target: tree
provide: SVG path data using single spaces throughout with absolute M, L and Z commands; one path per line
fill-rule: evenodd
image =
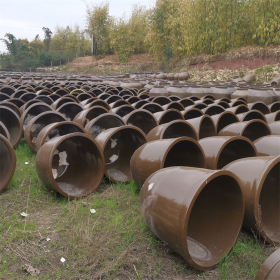
M 44 32 L 44 36 L 45 38 L 43 42 L 44 42 L 45 46 L 46 53 L 47 52 L 49 52 L 50 43 L 51 41 L 52 31 L 48 28 L 43 27 L 42 29 Z

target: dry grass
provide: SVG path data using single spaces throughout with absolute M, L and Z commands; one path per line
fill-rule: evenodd
M 83 199 L 70 201 L 45 188 L 38 179 L 35 169 L 35 156 L 23 141 L 16 149 L 17 161 L 17 170 L 9 186 L 0 196 L 0 279 L 28 279 L 33 278 L 21 269 L 22 265 L 27 264 L 40 270 L 39 279 L 178 279 L 253 279 L 261 263 L 275 250 L 275 246 L 269 246 L 245 232 L 242 233 L 231 254 L 223 260 L 215 270 L 207 272 L 199 272 L 191 268 L 186 262 L 152 234 L 142 219 L 139 208 L 139 191 L 134 183 L 112 185 L 106 179 L 97 192 Z M 26 219 L 19 215 L 23 211 L 29 214 Z M 90 209 L 96 209 L 96 214 L 90 214 Z M 66 259 L 65 263 L 60 262 L 61 257 Z M 26 160 L 29 164 L 25 165 Z

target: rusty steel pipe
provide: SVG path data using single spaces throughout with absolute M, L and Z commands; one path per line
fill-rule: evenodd
M 196 108 L 191 108 L 193 109 L 187 109 L 183 111 L 181 111 L 182 115 L 183 115 L 185 120 L 187 120 L 200 117 L 203 115 L 204 115 L 202 111 L 201 110 Z
M 84 127 L 86 126 L 88 122 L 97 117 L 103 114 L 108 113 L 108 110 L 103 107 L 99 106 L 95 106 L 88 109 L 86 109 L 82 111 L 76 115 L 73 121 Z
M 161 112 L 154 113 L 154 115 L 157 120 L 159 125 L 160 125 L 176 120 L 184 120 L 184 118 L 181 112 L 175 109 L 171 109 Z
M 110 128 L 124 126 L 125 124 L 122 118 L 119 116 L 115 114 L 111 113 L 105 113 L 91 120 L 85 127 L 85 129 L 86 133 L 90 135 L 91 137 L 95 139 L 100 133 Z
M 111 109 L 110 112 L 114 113 L 120 116 L 121 117 L 123 117 L 129 114 L 136 109 L 133 106 L 129 105 L 122 105 L 122 106 Z
M 268 135 L 270 136 L 265 136 L 256 140 L 254 143 L 255 147 L 256 147 L 258 156 L 279 156 L 280 154 L 280 135 Z
M 40 102 L 31 105 L 23 111 L 21 118 L 21 119 L 23 123 L 23 128 L 25 131 L 26 126 L 29 122 L 32 119 L 40 114 L 44 112 L 50 111 L 54 111 L 52 107 L 42 102 Z
M 257 151 L 252 141 L 245 137 L 231 136 L 218 136 L 214 137 L 208 137 L 198 141 L 202 148 L 205 154 L 206 164 L 206 168 L 214 170 L 218 169 L 222 169 L 227 164 L 241 158 L 254 157 L 257 155 Z
M 147 110 L 142 109 L 139 109 L 135 110 L 123 117 L 124 122 L 128 125 L 132 125 L 139 128 L 140 129 L 147 135 L 152 129 L 158 126 L 158 123 L 155 117 L 152 113 Z
M 0 119 L 8 131 L 9 132 L 12 146 L 15 147 L 20 141 L 22 137 L 23 131 L 23 125 L 22 121 L 14 111 L 9 108 L 0 105 Z
M 191 124 L 186 121 L 182 120 L 177 120 L 170 122 L 156 127 L 149 132 L 147 136 L 148 142 L 163 139 L 167 139 L 183 137 L 189 137 L 198 140 L 198 135 L 195 129 Z
M 265 116 L 261 111 L 255 110 L 250 110 L 250 111 L 240 114 L 235 115 L 238 117 L 238 118 L 240 122 L 254 120 L 254 119 L 258 119 L 263 121 L 267 123 L 267 120 Z
M 72 121 L 73 121 L 76 116 L 81 112 L 83 111 L 83 108 L 78 104 L 74 102 L 68 102 L 70 103 L 66 103 L 60 106 L 56 111 L 62 114 L 67 120 Z
M 259 233 L 265 241 L 272 244 L 275 243 L 280 244 L 280 238 L 279 232 L 280 226 L 280 203 L 279 199 L 280 193 L 280 180 L 279 176 L 280 162 L 280 156 L 276 157 L 270 157 L 264 156 L 262 157 L 257 157 L 241 159 L 233 162 L 224 167 L 223 170 L 231 171 L 233 173 L 238 177 L 238 181 L 242 189 L 245 201 L 245 214 L 243 227 L 249 231 L 257 235 Z
M 280 121 L 275 122 L 271 123 L 270 122 L 269 126 L 271 130 L 273 136 L 274 135 L 280 135 Z
M 170 248 L 180 255 L 194 268 L 198 270 L 209 270 L 214 268 L 220 261 L 225 256 L 229 253 L 237 239 L 242 225 L 244 213 L 244 203 L 241 189 L 234 174 L 228 171 L 213 171 L 201 168 L 183 167 L 170 167 L 158 171 L 148 177 L 141 189 L 140 196 L 140 205 L 141 213 L 146 223 L 152 232 L 161 240 L 167 243 Z
M 42 146 L 47 142 L 53 138 L 63 136 L 72 133 L 86 133 L 85 129 L 83 127 L 76 123 L 71 121 L 61 121 L 59 122 L 51 123 L 44 127 L 39 133 L 36 140 L 36 144 L 35 149 L 37 153 L 41 147 Z
M 123 126 L 121 127 L 111 128 L 104 131 L 99 134 L 95 139 L 100 147 L 104 155 L 105 161 L 105 174 L 108 179 L 115 183 L 122 182 L 127 182 L 131 181 L 132 177 L 130 170 L 130 161 L 133 154 L 138 148 L 147 142 L 146 136 L 143 131 L 136 127 L 132 126 Z
M 267 114 L 266 113 L 265 117 L 267 121 L 268 124 L 272 123 L 276 121 L 280 121 L 280 110 L 273 113 Z
M 49 111 L 41 113 L 37 116 L 36 116 L 27 124 L 25 129 L 24 132 L 24 137 L 26 142 L 32 151 L 32 152 L 36 153 L 37 152 L 36 147 L 36 143 L 38 135 L 43 128 L 48 125 L 52 123 L 66 121 L 66 118 L 61 114 L 57 112 L 53 111 L 47 112 Z
M 72 133 L 64 136 L 53 138 L 42 146 L 38 152 L 36 158 L 36 167 L 37 173 L 41 181 L 48 187 L 58 192 L 62 195 L 70 199 L 85 197 L 97 189 L 103 180 L 104 172 L 104 157 L 96 141 L 86 134 L 82 133 Z
M 275 280 L 279 279 L 280 273 L 280 249 L 277 250 L 269 256 L 261 266 L 256 276 L 255 280 Z
M 218 134 L 218 136 L 242 136 L 246 137 L 252 141 L 254 142 L 257 139 L 267 135 L 271 135 L 271 131 L 269 127 L 264 121 L 260 120 L 250 120 L 252 121 L 241 122 L 232 124 L 227 126 L 221 130 Z
M 192 125 L 192 126 L 195 130 L 198 136 L 198 139 L 201 139 L 207 137 L 216 136 L 216 130 L 215 125 L 211 117 L 207 115 L 203 115 L 203 116 L 197 118 L 189 119 L 188 118 L 187 123 Z
M 10 134 L 8 130 L 4 124 L 0 121 L 0 134 L 1 134 L 8 139 L 9 142 L 11 142 L 11 139 Z
M 165 168 L 175 166 L 186 166 L 193 167 L 206 168 L 205 160 L 205 156 L 203 150 L 196 140 L 188 137 L 182 137 L 174 139 L 163 139 L 150 142 L 146 143 L 136 150 L 132 157 L 130 162 L 131 168 L 132 177 L 137 186 L 141 188 L 147 178 L 154 173 L 159 170 Z
M 0 184 L 0 193 L 3 192 L 10 182 L 14 174 L 16 166 L 16 157 L 14 149 L 10 142 L 6 137 L 1 134 L 0 135 L 0 153 L 1 157 L 0 164 L 0 179 L 1 177 Z
M 229 111 L 232 112 L 237 115 L 238 114 L 244 113 L 249 111 L 249 107 L 248 109 L 247 105 L 240 105 L 236 107 L 233 107 L 225 109 L 225 111 Z
M 228 125 L 232 124 L 233 123 L 239 122 L 239 120 L 235 114 L 231 112 L 227 111 L 226 111 L 222 113 L 217 115 L 211 116 L 212 119 L 215 125 L 216 130 L 216 134 L 218 134 L 222 129 Z

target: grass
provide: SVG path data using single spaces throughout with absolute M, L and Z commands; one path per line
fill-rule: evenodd
M 242 232 L 231 253 L 222 260 L 216 269 L 206 272 L 200 272 L 193 269 L 179 256 L 166 246 L 166 244 L 155 237 L 143 221 L 139 208 L 139 188 L 132 182 L 125 184 L 110 184 L 106 179 L 96 192 L 85 198 L 71 201 L 44 187 L 37 176 L 35 165 L 35 156 L 23 140 L 16 149 L 17 163 L 16 171 L 10 184 L 0 197 L 0 279 L 34 279 L 20 268 L 23 264 L 28 264 L 40 270 L 39 279 L 188 279 L 253 279 L 263 261 L 276 249 L 272 246 L 266 245 L 246 232 Z M 27 218 L 20 216 L 21 211 L 30 214 Z M 96 214 L 90 214 L 90 209 L 96 209 Z M 65 263 L 59 262 L 62 257 L 66 259 Z

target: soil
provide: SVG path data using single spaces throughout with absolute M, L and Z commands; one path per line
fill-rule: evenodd
M 210 66 L 212 70 L 224 69 L 227 68 L 230 70 L 239 69 L 243 67 L 247 68 L 251 70 L 258 68 L 262 66 L 280 63 L 280 62 L 279 58 L 268 57 L 262 59 L 255 57 L 251 59 L 247 59 L 227 60 L 219 60 L 214 62 L 202 63 L 194 64 L 189 67 L 189 69 L 196 68 L 200 69 L 206 66 Z

